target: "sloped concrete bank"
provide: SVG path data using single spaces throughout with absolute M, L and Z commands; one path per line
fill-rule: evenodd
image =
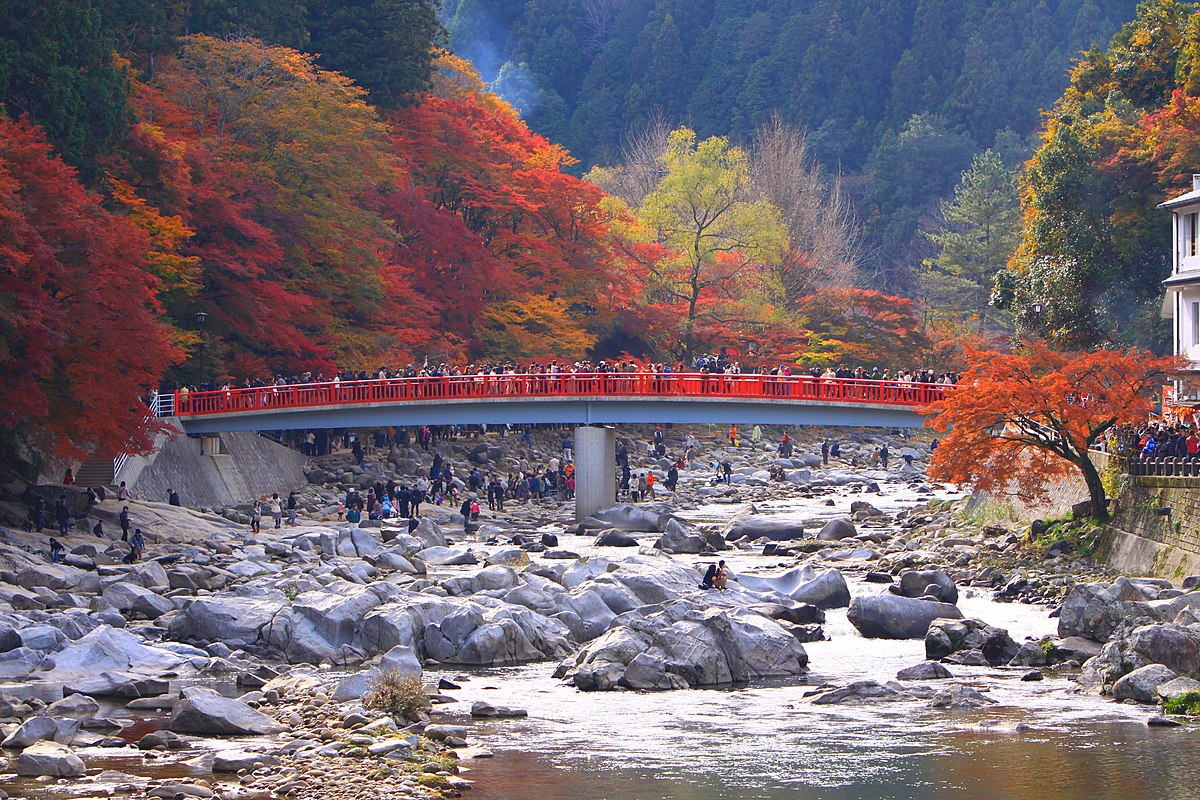
M 283 494 L 306 484 L 303 468 L 306 458 L 301 454 L 253 432 L 236 432 L 201 438 L 191 438 L 181 434 L 159 437 L 155 454 L 134 459 L 117 478 L 125 480 L 134 496 L 154 500 L 165 500 L 170 489 L 177 490 L 185 506 L 216 508 L 244 503 L 253 498 L 276 492 Z

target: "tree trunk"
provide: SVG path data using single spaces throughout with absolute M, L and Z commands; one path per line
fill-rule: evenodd
M 1096 467 L 1085 452 L 1081 460 L 1076 463 L 1083 476 L 1088 489 L 1092 508 L 1092 516 L 1100 523 L 1107 523 L 1111 518 L 1107 506 L 1105 489 Z

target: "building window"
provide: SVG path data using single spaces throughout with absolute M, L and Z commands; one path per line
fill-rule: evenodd
M 1200 233 L 1200 212 L 1194 212 L 1186 215 L 1185 236 L 1186 234 L 1185 253 L 1185 257 L 1195 257 L 1198 253 L 1198 233 Z

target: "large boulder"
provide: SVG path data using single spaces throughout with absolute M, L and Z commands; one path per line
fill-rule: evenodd
M 948 679 L 953 677 L 949 670 L 938 661 L 925 661 L 910 667 L 899 670 L 896 676 L 898 680 L 937 680 Z
M 1106 642 L 1118 627 L 1124 624 L 1139 621 L 1143 624 L 1174 621 L 1181 610 L 1190 609 L 1200 612 L 1200 592 L 1190 592 L 1180 595 L 1175 590 L 1166 590 L 1155 583 L 1122 577 L 1110 583 L 1075 584 L 1068 593 L 1060 610 L 1058 632 L 1060 637 L 1080 636 L 1099 642 Z
M 993 627 L 977 619 L 936 619 L 929 626 L 925 638 L 926 659 L 937 660 L 965 651 L 978 652 L 988 664 L 995 666 L 1008 664 L 1017 653 L 1019 648 L 1005 629 Z
M 1200 680 L 1200 631 L 1193 627 L 1168 623 L 1134 626 L 1128 625 L 1119 628 L 1096 656 L 1090 659 L 1084 664 L 1078 679 L 1080 686 L 1099 692 L 1109 692 L 1120 678 L 1149 665 L 1163 665 L 1176 674 Z
M 277 616 L 267 630 L 267 642 L 293 663 L 320 663 L 324 661 L 346 664 L 361 662 L 368 654 L 362 640 L 363 621 L 369 611 L 383 604 L 399 599 L 404 594 L 400 588 L 388 582 L 378 582 L 366 586 L 340 581 L 329 584 L 321 589 L 300 594 L 291 605 Z
M 149 619 L 155 619 L 175 609 L 172 601 L 140 585 L 127 582 L 118 582 L 109 585 L 101 595 L 103 601 L 121 612 L 143 616 Z
M 774 541 L 798 540 L 804 538 L 805 532 L 803 523 L 798 520 L 789 520 L 760 516 L 738 517 L 731 521 L 724 531 L 725 541 L 736 541 L 744 539 L 754 540 L 764 538 Z
M 769 592 L 784 595 L 793 600 L 813 605 L 826 610 L 834 608 L 846 607 L 850 602 L 849 588 L 842 573 L 835 569 L 829 569 L 818 574 L 810 566 L 803 566 L 773 577 L 763 577 L 738 574 L 735 579 L 739 585 L 753 592 Z
M 226 596 L 200 597 L 185 603 L 180 612 L 172 620 L 168 630 L 171 637 L 184 642 L 206 644 L 220 641 L 233 648 L 262 643 L 266 640 L 271 624 L 286 605 L 285 598 L 280 594 L 276 597 L 246 597 Z
M 606 529 L 610 528 L 630 532 L 661 533 L 665 531 L 668 523 L 672 517 L 664 508 L 652 505 L 619 504 L 599 511 L 587 518 L 582 522 L 584 529 Z
M 962 619 L 962 614 L 956 606 L 936 601 L 908 598 L 891 594 L 854 597 L 849 606 L 848 619 L 861 635 L 867 638 L 881 638 L 902 639 L 923 638 L 934 620 L 939 618 Z
M 51 741 L 69 745 L 81 729 L 81 720 L 62 716 L 40 715 L 28 718 L 0 744 L 3 748 L 25 748 L 39 741 Z
M 892 702 L 910 699 L 910 696 L 890 686 L 882 685 L 873 680 L 860 680 L 842 687 L 837 687 L 815 695 L 811 698 L 810 702 L 816 705 L 849 704 L 868 704 L 873 705 L 883 702 Z
M 17 760 L 16 770 L 18 775 L 26 777 L 45 776 L 63 778 L 75 778 L 86 774 L 85 764 L 70 748 L 56 742 L 38 742 L 24 749 Z
M 692 529 L 687 528 L 677 520 L 673 519 L 668 522 L 665 530 L 655 543 L 656 548 L 679 554 L 698 554 L 708 549 L 707 540 Z
M 1150 664 L 1139 668 L 1118 679 L 1112 686 L 1112 696 L 1119 701 L 1130 700 L 1146 704 L 1154 704 L 1159 702 L 1158 687 L 1180 677 L 1172 670 L 1161 664 Z
M 934 596 L 941 601 L 952 604 L 957 603 L 959 595 L 958 590 L 953 580 L 942 570 L 928 570 L 924 571 L 912 570 L 901 574 L 898 588 L 898 592 L 901 596 L 916 598 L 927 596 Z M 936 587 L 932 592 L 930 586 Z
M 46 680 L 69 681 L 75 678 L 92 678 L 102 673 L 117 672 L 155 676 L 176 671 L 188 664 L 189 657 L 163 647 L 148 646 L 134 633 L 101 625 L 52 656 L 53 668 L 37 676 Z
M 181 733 L 191 733 L 207 735 L 230 735 L 234 736 L 275 734 L 286 731 L 287 727 L 236 699 L 224 697 L 209 689 L 194 687 L 183 690 L 173 709 L 169 725 L 170 730 Z
M 561 666 L 559 671 L 578 688 L 586 691 L 631 688 L 649 690 L 725 686 L 755 678 L 800 675 L 806 672 L 807 655 L 794 636 L 776 622 L 741 609 L 721 609 L 683 599 L 667 603 L 659 610 L 647 615 L 635 612 L 619 616 L 609 631 L 583 648 L 573 660 Z
M 837 541 L 857 535 L 857 531 L 854 525 L 849 519 L 843 518 L 838 518 L 829 521 L 824 525 L 818 533 L 816 539 L 823 541 Z
M 622 530 L 614 529 L 600 531 L 593 544 L 598 547 L 602 546 L 617 547 L 637 547 L 638 543 L 635 538 Z
M 426 517 L 420 519 L 415 529 L 411 532 L 411 536 L 419 540 L 422 548 L 441 547 L 445 547 L 447 543 L 446 538 L 439 526 L 430 519 Z

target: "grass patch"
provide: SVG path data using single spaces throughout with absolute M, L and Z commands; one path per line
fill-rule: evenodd
M 408 722 L 419 720 L 421 711 L 430 706 L 430 701 L 420 677 L 408 675 L 394 669 L 390 669 L 383 672 L 371 682 L 369 690 L 363 697 L 363 708 L 385 711 Z
M 1058 542 L 1068 542 L 1072 548 L 1071 555 L 1081 558 L 1090 558 L 1094 556 L 1105 529 L 1090 517 L 1075 518 L 1072 514 L 1063 517 L 1046 521 L 1046 528 L 1041 534 L 1034 538 L 1032 543 L 1043 550 Z
M 1171 699 L 1165 703 L 1165 709 L 1166 713 L 1174 715 L 1184 715 L 1193 716 L 1200 715 L 1200 691 L 1193 690 Z

